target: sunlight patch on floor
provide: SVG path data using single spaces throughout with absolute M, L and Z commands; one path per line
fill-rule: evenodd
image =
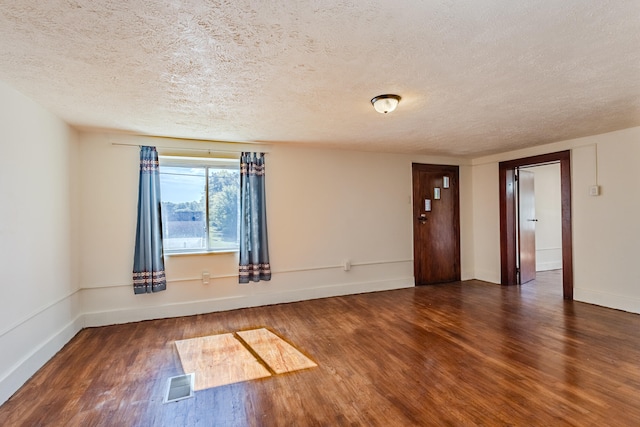
M 256 354 L 277 374 L 285 373 L 318 366 L 317 364 L 310 360 L 291 345 L 276 335 L 265 328 L 243 331 L 237 333 L 247 345 L 251 347 Z
M 231 333 L 221 334 L 177 341 L 175 342 L 184 372 L 189 373 L 195 373 L 194 391 L 245 381 L 268 377 L 273 374 L 280 374 L 317 366 L 314 362 L 309 359 L 291 345 L 273 333 L 264 328 L 237 332 L 237 336 Z

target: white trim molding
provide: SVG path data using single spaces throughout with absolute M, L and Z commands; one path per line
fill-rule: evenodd
M 88 312 L 84 314 L 85 328 L 163 318 L 184 316 L 276 304 L 363 293 L 408 288 L 414 286 L 414 277 L 407 277 L 398 279 L 342 284 L 276 292 L 267 292 L 248 295 L 212 298 L 203 300 L 164 304 L 145 307 L 135 307 L 123 309 Z

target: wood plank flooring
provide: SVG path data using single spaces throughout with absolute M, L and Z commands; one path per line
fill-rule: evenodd
M 473 281 L 316 300 L 187 317 L 84 329 L 0 408 L 0 426 L 310 426 L 515 425 L 538 426 L 562 425 L 627 426 L 640 425 L 640 315 L 562 300 L 561 286 L 551 273 L 521 287 L 506 287 Z M 166 405 L 162 403 L 167 378 L 182 373 L 174 340 L 266 327 L 303 349 L 319 367 L 195 392 L 195 397 Z

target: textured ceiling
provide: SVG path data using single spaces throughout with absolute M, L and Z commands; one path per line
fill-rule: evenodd
M 574 0 L 515 1 L 511 0 L 298 1 L 202 0 L 66 0 L 0 0 L 0 79 L 40 103 L 72 125 L 163 136 L 228 141 L 310 144 L 364 150 L 477 156 L 640 125 L 640 1 Z M 375 112 L 368 100 L 385 92 L 403 96 L 397 111 L 386 116 Z

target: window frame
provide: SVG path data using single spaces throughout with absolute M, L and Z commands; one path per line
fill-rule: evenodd
M 210 210 L 209 189 L 209 169 L 237 170 L 239 174 L 240 167 L 240 159 L 239 154 L 235 156 L 197 157 L 180 155 L 159 155 L 160 169 L 160 175 L 162 175 L 162 167 L 204 168 L 205 188 L 205 206 L 206 244 L 206 248 L 188 249 L 182 248 L 170 250 L 165 249 L 163 242 L 163 253 L 168 256 L 193 255 L 201 255 L 231 253 L 235 253 L 239 252 L 239 238 L 236 242 L 235 247 L 216 249 L 211 248 L 210 222 L 209 215 Z M 239 210 L 237 213 L 239 221 Z

